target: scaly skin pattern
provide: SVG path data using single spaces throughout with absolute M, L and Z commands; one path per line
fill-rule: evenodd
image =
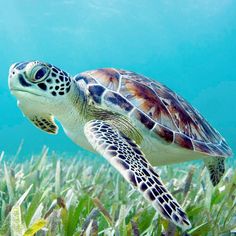
M 160 178 L 150 163 L 158 163 L 165 164 L 196 159 L 200 159 L 203 154 L 213 185 L 217 184 L 225 171 L 224 162 L 225 157 L 232 155 L 231 149 L 220 134 L 190 105 L 182 98 L 160 83 L 132 72 L 107 68 L 84 72 L 72 78 L 69 74 L 50 64 L 36 61 L 12 64 L 9 73 L 9 87 L 13 95 L 17 98 L 19 107 L 27 118 L 36 126 L 42 130 L 51 134 L 56 134 L 58 129 L 54 121 L 54 117 L 60 122 L 66 134 L 77 144 L 89 150 L 97 152 L 107 159 L 125 178 L 128 182 L 139 190 L 163 216 L 184 229 L 191 227 L 190 223 L 181 207 L 165 187 Z
M 170 220 L 184 229 L 190 228 L 191 224 L 183 210 L 174 198 L 165 187 L 161 180 L 159 175 L 155 172 L 152 166 L 148 162 L 143 154 L 135 143 L 127 137 L 122 134 L 104 121 L 95 120 L 85 124 L 85 133 L 87 138 L 97 152 L 106 158 L 124 177 L 127 181 L 139 190 L 147 200 L 151 202 L 155 209 L 159 211 L 163 217 Z

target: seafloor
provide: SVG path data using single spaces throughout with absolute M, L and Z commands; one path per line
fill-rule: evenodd
M 0 235 L 24 236 L 35 235 L 64 235 L 68 236 L 77 235 L 117 235 L 121 236 L 138 235 L 218 235 L 230 235 L 236 228 L 236 171 L 230 166 L 236 166 L 227 162 L 227 170 L 222 180 L 218 186 L 212 187 L 206 170 L 200 162 L 157 168 L 167 186 L 185 209 L 193 227 L 188 232 L 184 232 L 159 216 L 156 212 L 136 190 L 131 188 L 119 174 L 108 164 L 93 160 L 87 160 L 81 156 L 73 157 L 64 157 L 48 152 L 48 148 L 44 148 L 41 154 L 23 162 L 17 160 L 23 160 L 19 153 L 14 157 L 5 157 L 3 151 L 0 157 Z

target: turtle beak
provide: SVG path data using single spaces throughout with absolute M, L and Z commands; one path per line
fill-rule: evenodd
M 20 63 L 15 63 L 11 65 L 9 69 L 8 80 L 8 86 L 10 90 L 12 89 L 13 85 L 13 79 L 14 71 L 15 67 Z
M 15 70 L 16 66 L 20 64 L 21 63 L 15 63 L 11 65 L 9 69 L 8 80 L 8 86 L 11 91 L 14 86 L 14 81 L 13 76 L 14 78 Z
M 9 89 L 12 91 L 12 90 L 21 88 L 23 87 L 27 87 L 31 86 L 24 78 L 22 74 L 24 69 L 28 63 L 29 62 L 19 62 L 11 65 L 9 69 L 8 82 Z

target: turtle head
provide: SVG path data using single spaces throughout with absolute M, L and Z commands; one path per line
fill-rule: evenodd
M 66 97 L 70 91 L 71 87 L 71 79 L 69 75 L 65 72 L 50 64 L 45 63 L 36 61 L 30 62 L 22 62 L 13 64 L 10 68 L 9 73 L 9 87 L 12 94 L 17 98 L 19 107 L 26 116 L 37 126 L 46 131 L 50 133 L 55 133 L 55 124 L 53 120 L 53 116 L 58 114 L 58 112 L 63 112 L 63 105 L 66 106 Z

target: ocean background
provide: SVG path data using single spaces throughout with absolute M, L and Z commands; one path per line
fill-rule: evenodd
M 232 149 L 236 151 L 236 1 L 232 0 L 200 0 L 166 1 L 151 0 L 145 1 L 109 0 L 77 0 L 51 1 L 9 0 L 1 3 L 0 14 L 0 151 L 5 151 L 6 156 L 10 157 L 15 154 L 21 141 L 24 140 L 21 154 L 26 157 L 40 152 L 43 145 L 47 145 L 51 150 L 68 155 L 73 155 L 79 151 L 84 152 L 69 140 L 61 129 L 57 136 L 47 134 L 34 127 L 23 115 L 17 107 L 15 98 L 10 94 L 7 81 L 10 64 L 20 61 L 39 60 L 51 63 L 74 75 L 86 70 L 107 67 L 121 68 L 137 72 L 157 80 L 166 85 L 182 96 L 201 112 L 208 121 L 225 137 Z

